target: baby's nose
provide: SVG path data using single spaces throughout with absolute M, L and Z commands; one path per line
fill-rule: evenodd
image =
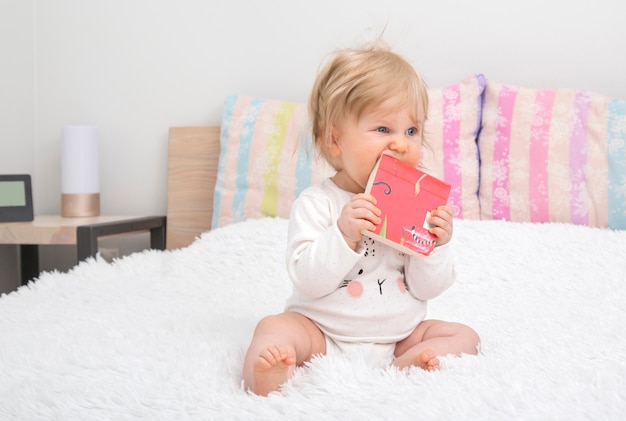
M 389 149 L 395 151 L 400 152 L 404 152 L 406 151 L 408 147 L 408 143 L 404 136 L 398 135 L 399 136 L 395 136 L 389 146 Z

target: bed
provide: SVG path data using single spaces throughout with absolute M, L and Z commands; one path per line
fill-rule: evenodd
M 457 211 L 465 213 L 455 221 L 454 249 L 457 256 L 458 282 L 430 304 L 428 317 L 460 321 L 475 328 L 483 340 L 478 356 L 444 357 L 440 371 L 428 372 L 418 369 L 398 370 L 380 365 L 365 354 L 319 357 L 300 369 L 279 391 L 262 398 L 244 391 L 241 375 L 242 360 L 256 322 L 265 315 L 280 312 L 291 289 L 283 260 L 288 219 L 279 210 L 276 217 L 250 216 L 245 208 L 238 221 L 220 222 L 228 194 L 214 195 L 228 166 L 220 143 L 235 131 L 231 123 L 230 131 L 216 127 L 172 127 L 169 136 L 167 250 L 146 250 L 109 262 L 97 256 L 81 263 L 67 273 L 48 272 L 14 292 L 0 297 L 0 419 L 317 419 L 623 419 L 626 414 L 626 231 L 568 222 L 516 221 L 513 209 L 506 218 L 471 217 L 471 209 L 463 194 L 457 195 Z M 326 168 L 313 168 L 308 182 L 324 175 Z M 296 116 L 301 110 L 297 105 L 290 110 Z

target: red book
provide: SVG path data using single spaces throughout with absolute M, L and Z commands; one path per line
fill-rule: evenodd
M 377 200 L 377 206 L 381 211 L 382 222 L 372 231 L 364 230 L 362 234 L 393 247 L 405 253 L 414 254 L 418 253 L 428 256 L 434 248 L 437 237 L 428 231 L 430 226 L 427 222 L 431 211 L 447 203 L 451 187 L 449 184 L 408 165 L 388 155 L 383 154 L 377 162 L 370 176 L 365 192 L 373 195 Z

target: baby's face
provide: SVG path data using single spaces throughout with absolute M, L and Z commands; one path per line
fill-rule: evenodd
M 359 119 L 347 118 L 337 123 L 334 128 L 337 152 L 334 158 L 338 172 L 333 179 L 341 188 L 356 193 L 364 192 L 370 174 L 379 156 L 384 153 L 388 154 L 414 167 L 418 165 L 420 158 L 423 128 L 419 124 L 412 109 L 406 107 L 396 108 L 391 100 L 365 111 Z

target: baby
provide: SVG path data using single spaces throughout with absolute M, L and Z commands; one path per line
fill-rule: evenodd
M 400 369 L 412 366 L 434 371 L 440 367 L 439 356 L 477 353 L 480 339 L 476 332 L 466 325 L 438 320 L 426 320 L 427 301 L 439 295 L 454 282 L 456 274 L 449 243 L 453 234 L 453 214 L 448 205 L 433 209 L 429 221 L 431 232 L 437 237 L 435 250 L 428 256 L 410 256 L 361 235 L 361 231 L 371 229 L 380 222 L 380 211 L 373 196 L 364 193 L 370 173 L 381 154 L 389 154 L 414 167 L 419 166 L 428 102 L 426 85 L 410 63 L 397 54 L 381 47 L 338 51 L 318 74 L 309 99 L 309 107 L 314 143 L 317 150 L 336 170 L 334 175 L 303 191 L 292 207 L 288 233 L 287 266 L 293 285 L 293 292 L 283 313 L 265 317 L 258 323 L 244 361 L 243 374 L 245 387 L 260 395 L 267 395 L 291 377 L 295 369 L 315 356 L 367 347 Z

